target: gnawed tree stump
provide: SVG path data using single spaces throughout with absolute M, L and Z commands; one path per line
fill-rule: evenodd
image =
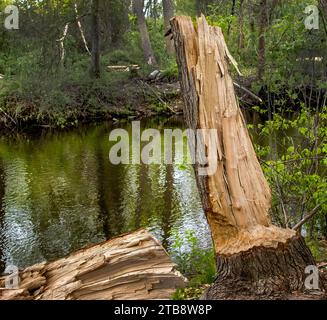
M 0 279 L 0 300 L 112 300 L 132 300 L 170 299 L 175 290 L 185 286 L 185 278 L 177 271 L 167 253 L 157 240 L 144 229 L 134 233 L 121 236 L 107 242 L 81 250 L 65 258 L 49 263 L 44 263 L 30 267 L 20 273 L 21 282 L 19 290 L 4 290 L 5 279 Z
M 229 52 L 220 27 L 209 27 L 204 17 L 198 18 L 196 29 L 190 17 L 176 17 L 171 20 L 171 24 L 179 68 L 185 107 L 184 112 L 189 129 L 215 129 L 217 134 L 213 139 L 203 133 L 191 144 L 192 154 L 197 154 L 205 149 L 208 162 L 204 168 L 198 159 L 195 166 L 198 185 L 206 214 L 211 230 L 217 258 L 218 276 L 216 282 L 205 294 L 206 299 L 257 298 L 281 298 L 295 291 L 304 291 L 305 267 L 316 264 L 311 253 L 300 236 L 294 231 L 273 226 L 269 212 L 271 208 L 271 191 L 259 163 L 235 94 L 232 78 L 229 73 L 228 62 L 236 63 Z M 200 175 L 198 170 L 212 167 L 217 162 L 217 171 L 212 175 Z

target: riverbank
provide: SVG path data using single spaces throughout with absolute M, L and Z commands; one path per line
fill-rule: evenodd
M 64 128 L 75 127 L 81 124 L 122 119 L 140 119 L 146 117 L 181 114 L 182 104 L 179 85 L 178 81 L 170 81 L 163 79 L 156 81 L 142 77 L 133 77 L 128 73 L 107 72 L 99 79 L 90 80 L 72 79 L 50 83 L 42 83 L 37 87 L 13 90 L 13 79 L 2 78 L 0 102 L 0 131 L 24 131 L 31 128 Z M 51 86 L 51 91 L 47 89 Z

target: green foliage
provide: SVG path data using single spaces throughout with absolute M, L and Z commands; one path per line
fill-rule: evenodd
M 174 242 L 172 248 L 171 254 L 178 267 L 179 271 L 188 278 L 190 279 L 190 285 L 200 285 L 205 284 L 212 283 L 215 278 L 216 274 L 215 256 L 213 248 L 203 248 L 199 240 L 195 235 L 194 230 L 187 230 L 183 236 L 178 233 L 174 233 Z
M 307 30 L 304 25 L 304 19 L 307 17 L 304 12 L 305 8 L 310 4 L 305 0 L 294 0 L 296 1 L 280 2 L 275 6 L 271 2 L 267 1 L 268 22 L 264 28 L 265 46 L 265 76 L 262 82 L 258 83 L 259 87 L 267 85 L 271 91 L 277 92 L 285 87 L 292 88 L 322 82 L 325 77 L 327 44 L 326 37 L 326 32 L 322 22 L 324 17 L 320 16 L 321 25 L 319 30 Z M 241 69 L 247 77 L 256 76 L 258 62 L 258 49 L 260 33 L 260 24 L 262 12 L 257 1 L 250 2 L 243 1 L 243 6 L 238 0 L 233 10 L 232 0 L 224 4 L 214 3 L 209 6 L 208 19 L 212 24 L 221 27 L 225 36 L 230 50 L 232 54 L 240 64 Z M 313 58 L 318 56 L 325 57 L 320 61 Z M 318 5 L 318 1 L 312 1 L 310 5 Z
M 178 14 L 182 14 L 187 15 L 194 16 L 196 12 L 196 5 L 195 0 L 176 0 L 176 10 Z
M 170 254 L 177 265 L 179 271 L 189 279 L 187 288 L 177 290 L 173 297 L 174 300 L 196 299 L 200 298 L 208 284 L 213 283 L 216 277 L 216 273 L 215 254 L 213 248 L 202 248 L 200 241 L 196 236 L 193 230 L 188 230 L 182 235 L 177 232 L 173 234 L 173 239 L 174 239 Z
M 320 241 L 316 239 L 308 239 L 307 237 L 306 242 L 312 253 L 314 257 L 316 262 L 326 262 L 327 260 L 327 245 L 326 241 Z
M 179 73 L 178 67 L 176 61 L 172 60 L 171 59 L 171 63 L 166 67 L 168 68 L 164 69 L 162 73 L 164 78 L 170 81 L 175 81 L 178 79 Z
M 117 49 L 108 54 L 108 64 L 113 65 L 127 65 L 136 63 L 139 57 L 134 57 L 136 56 L 132 54 L 127 52 L 126 50 L 118 49 Z M 104 59 L 106 58 L 105 56 Z
M 208 287 L 208 285 L 205 285 L 201 286 L 189 286 L 183 289 L 177 289 L 172 298 L 174 300 L 179 301 L 192 300 L 196 300 L 200 299 L 204 292 Z
M 325 216 L 327 211 L 327 181 L 326 177 L 327 161 L 327 110 L 326 106 L 321 112 L 314 113 L 302 105 L 302 110 L 291 119 L 286 118 L 274 113 L 273 119 L 262 125 L 257 125 L 257 139 L 262 142 L 256 145 L 257 153 L 261 160 L 265 174 L 273 190 L 273 208 L 272 212 L 275 222 L 284 227 L 292 227 L 304 217 L 318 206 L 320 206 L 315 217 L 305 225 L 305 229 L 310 236 L 317 235 L 327 237 Z

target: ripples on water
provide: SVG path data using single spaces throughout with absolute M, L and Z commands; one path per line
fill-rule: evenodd
M 109 239 L 117 235 L 144 227 L 151 231 L 169 250 L 173 246 L 175 234 L 184 235 L 187 230 L 193 230 L 203 246 L 207 247 L 211 245 L 210 235 L 200 202 L 192 169 L 188 167 L 183 169 L 176 165 L 112 165 L 108 158 L 110 146 L 109 134 L 113 127 L 110 123 L 61 133 L 47 133 L 39 137 L 21 137 L 9 140 L 3 138 L 0 142 L 0 265 L 11 264 L 21 267 L 25 267 L 42 261 L 60 258 L 84 246 Z M 143 128 L 174 128 L 178 127 L 182 128 L 182 124 L 178 122 L 162 124 L 154 121 L 142 124 Z M 130 124 L 118 125 L 130 131 Z

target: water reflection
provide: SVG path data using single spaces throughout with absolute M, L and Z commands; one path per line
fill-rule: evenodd
M 48 133 L 36 138 L 19 137 L 19 139 L 0 139 L 0 270 L 2 264 L 12 264 L 22 267 L 46 260 L 52 260 L 66 255 L 75 250 L 92 243 L 96 243 L 128 231 L 132 231 L 145 226 L 160 239 L 168 249 L 174 241 L 173 233 L 183 234 L 186 230 L 193 229 L 205 247 L 210 245 L 210 237 L 198 195 L 193 172 L 191 167 L 181 168 L 176 165 L 112 165 L 108 158 L 110 146 L 114 143 L 109 141 L 109 132 L 115 127 L 111 124 L 104 124 L 61 133 Z M 141 124 L 143 128 L 182 128 L 182 121 L 163 123 L 152 121 Z M 131 124 L 119 125 L 131 133 Z

